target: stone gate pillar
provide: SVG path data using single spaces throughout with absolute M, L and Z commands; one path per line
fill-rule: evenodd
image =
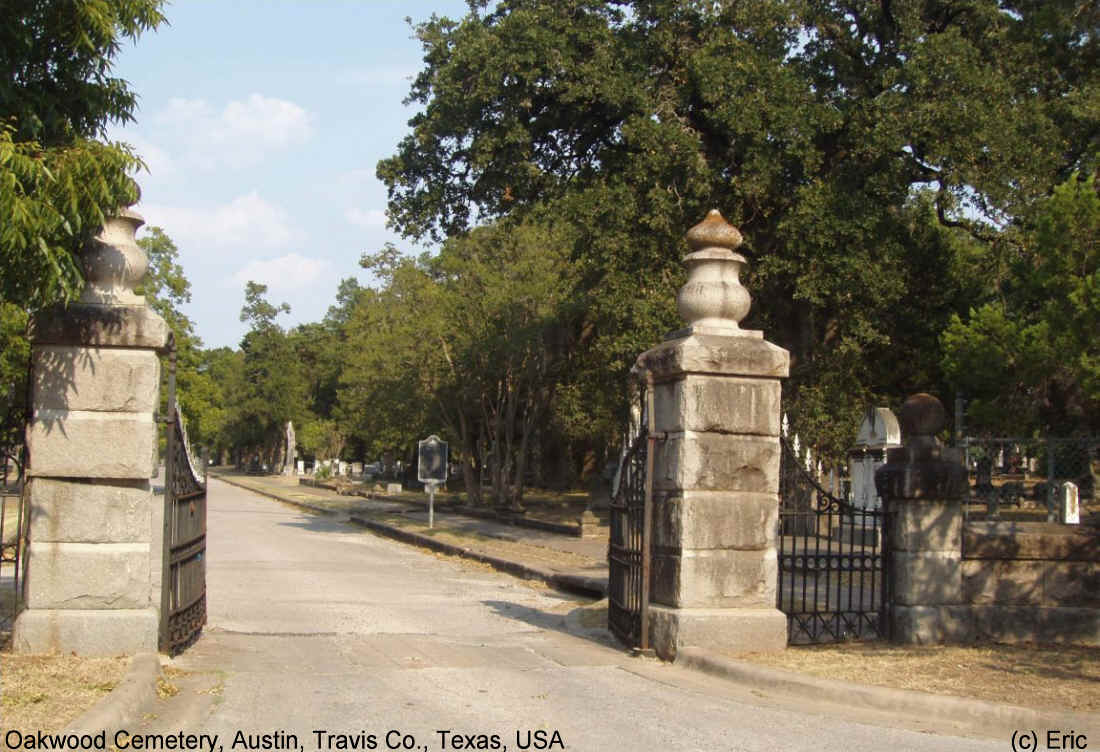
M 739 323 L 749 311 L 751 297 L 738 278 L 746 259 L 736 251 L 742 240 L 740 233 L 714 209 L 686 235 L 692 252 L 685 256 L 689 276 L 678 297 L 679 312 L 688 325 L 639 357 L 637 366 L 653 375 L 655 431 L 665 439 L 657 443 L 654 466 L 654 519 L 650 619 L 650 638 L 658 655 L 673 660 L 679 647 L 693 646 L 757 652 L 784 649 L 787 639 L 787 617 L 776 608 L 778 493 L 781 378 L 788 376 L 789 356 L 785 350 L 764 340 L 761 332 L 741 329 Z
M 81 255 L 87 284 L 78 303 L 45 312 L 34 320 L 31 334 L 33 367 L 32 418 L 26 431 L 30 458 L 28 478 L 31 515 L 25 610 L 17 618 L 13 638 L 14 650 L 30 653 L 57 651 L 82 655 L 113 655 L 157 649 L 159 594 L 152 594 L 151 570 L 160 564 L 151 560 L 153 494 L 150 481 L 157 467 L 158 432 L 155 418 L 159 397 L 160 366 L 157 353 L 169 340 L 166 322 L 132 291 L 145 274 L 148 259 L 133 238 L 143 219 L 135 213 L 125 210 L 109 220 Z

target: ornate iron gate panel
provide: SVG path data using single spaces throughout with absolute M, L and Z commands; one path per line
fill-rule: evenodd
M 648 625 L 648 612 L 650 588 L 650 544 L 652 524 L 652 491 L 653 433 L 647 423 L 652 415 L 652 405 L 646 399 L 652 400 L 652 387 L 641 391 L 641 404 L 647 407 L 641 413 L 637 434 L 629 444 L 621 459 L 612 490 L 608 555 L 609 569 L 608 628 L 623 643 L 642 652 L 649 652 Z
M 806 644 L 889 638 L 889 581 L 887 575 L 887 530 L 883 511 L 876 509 L 860 509 L 830 494 L 804 469 L 802 462 L 785 438 L 781 438 L 780 509 L 779 521 L 777 605 L 788 617 L 788 643 Z
M 205 551 L 206 543 L 206 482 L 192 455 L 182 417 L 174 393 L 175 352 L 173 348 L 170 358 L 169 385 L 169 410 L 165 466 L 164 522 L 164 549 L 162 575 L 160 649 L 174 655 L 186 648 L 199 634 L 206 621 Z

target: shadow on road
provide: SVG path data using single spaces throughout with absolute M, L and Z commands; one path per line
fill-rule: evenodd
M 606 619 L 600 624 L 593 626 L 591 616 L 598 616 L 599 610 L 595 610 L 590 606 L 581 606 L 566 614 L 555 613 L 533 608 L 507 601 L 492 600 L 482 602 L 500 616 L 520 621 L 540 629 L 554 631 L 617 650 L 625 652 L 606 628 Z M 562 600 L 572 601 L 571 596 L 561 595 Z

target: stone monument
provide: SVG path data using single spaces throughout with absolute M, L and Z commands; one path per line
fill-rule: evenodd
M 292 421 L 288 421 L 285 430 L 285 442 L 286 448 L 283 475 L 288 477 L 295 475 L 297 453 L 296 436 Z
M 693 646 L 730 650 L 765 651 L 784 649 L 787 641 L 787 617 L 776 608 L 778 492 L 781 379 L 788 375 L 789 353 L 763 339 L 762 332 L 741 329 L 740 322 L 750 310 L 750 295 L 740 282 L 738 273 L 747 260 L 736 251 L 742 241 L 740 233 L 715 210 L 686 234 L 691 251 L 685 258 L 689 276 L 678 297 L 678 310 L 688 326 L 667 336 L 663 343 L 639 356 L 637 368 L 653 377 L 655 430 L 659 438 L 654 460 L 654 522 L 650 618 L 651 643 L 662 658 L 673 659 L 679 647 Z
M 133 292 L 148 268 L 145 254 L 135 241 L 135 231 L 144 221 L 135 212 L 124 210 L 109 220 L 81 254 L 87 284 L 78 303 L 49 310 L 34 319 L 31 333 L 33 372 L 32 416 L 26 431 L 31 460 L 28 476 L 31 522 L 25 610 L 18 616 L 13 633 L 13 650 L 32 653 L 55 652 L 83 655 L 115 655 L 157 649 L 159 596 L 152 570 L 161 570 L 150 546 L 160 534 L 150 480 L 157 468 L 160 365 L 157 353 L 168 344 L 170 333 L 165 321 Z

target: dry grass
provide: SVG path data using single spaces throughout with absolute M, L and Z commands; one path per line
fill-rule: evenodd
M 58 731 L 111 691 L 123 677 L 130 661 L 126 658 L 80 658 L 73 656 L 14 655 L 9 653 L 0 653 L 0 714 L 5 728 L 13 728 L 25 731 Z
M 1100 712 L 1100 649 L 1079 647 L 990 645 L 973 647 L 949 646 L 896 646 L 882 643 L 790 647 L 785 652 L 773 655 L 753 654 L 732 656 L 744 660 L 830 679 L 967 697 L 1021 706 L 1085 712 Z

